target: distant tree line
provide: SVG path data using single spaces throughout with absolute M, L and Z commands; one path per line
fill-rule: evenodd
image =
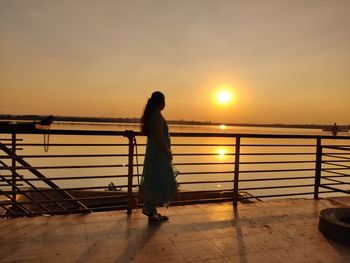
M 237 126 L 260 127 L 267 127 L 290 128 L 300 128 L 321 129 L 328 128 L 333 126 L 333 124 L 329 125 L 321 124 L 284 124 L 280 123 L 272 124 L 263 124 L 241 123 L 222 123 L 207 121 L 199 121 L 189 120 L 180 120 L 169 120 L 168 122 L 169 124 L 188 125 L 219 125 L 224 124 L 228 126 Z M 90 117 L 68 116 L 54 116 L 54 121 L 61 122 L 94 122 L 99 123 L 103 122 L 108 123 L 139 123 L 141 118 L 122 118 L 100 117 Z M 48 117 L 48 115 L 22 115 L 0 114 L 0 120 L 5 121 L 40 121 Z M 350 129 L 350 124 L 346 125 L 338 125 L 339 128 Z

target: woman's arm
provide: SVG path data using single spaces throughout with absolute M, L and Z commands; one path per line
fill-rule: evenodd
M 164 137 L 163 124 L 164 120 L 161 114 L 160 113 L 155 115 L 155 139 L 156 143 L 166 154 L 171 161 L 172 161 L 173 158 L 171 150 L 168 146 L 166 142 L 165 135 Z

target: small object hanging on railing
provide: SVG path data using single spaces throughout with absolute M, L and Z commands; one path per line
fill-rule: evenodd
M 51 125 L 55 119 L 53 115 L 49 115 L 49 116 L 43 119 L 38 123 L 35 123 L 35 127 L 36 129 L 45 130 L 49 130 Z M 49 148 L 49 144 L 50 134 L 43 133 L 44 143 L 44 151 L 47 152 L 48 152 Z

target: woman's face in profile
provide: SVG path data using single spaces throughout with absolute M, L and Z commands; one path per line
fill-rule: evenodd
M 165 99 L 161 102 L 160 107 L 162 111 L 165 107 Z

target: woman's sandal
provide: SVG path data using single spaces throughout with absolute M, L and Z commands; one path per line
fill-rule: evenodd
M 167 221 L 170 219 L 166 216 L 162 216 L 161 214 L 156 214 L 158 215 L 153 215 L 148 217 L 149 222 L 154 222 L 158 223 Z
M 158 212 L 158 217 L 159 217 L 161 221 L 168 221 L 169 219 L 169 217 L 162 215 L 159 213 Z

